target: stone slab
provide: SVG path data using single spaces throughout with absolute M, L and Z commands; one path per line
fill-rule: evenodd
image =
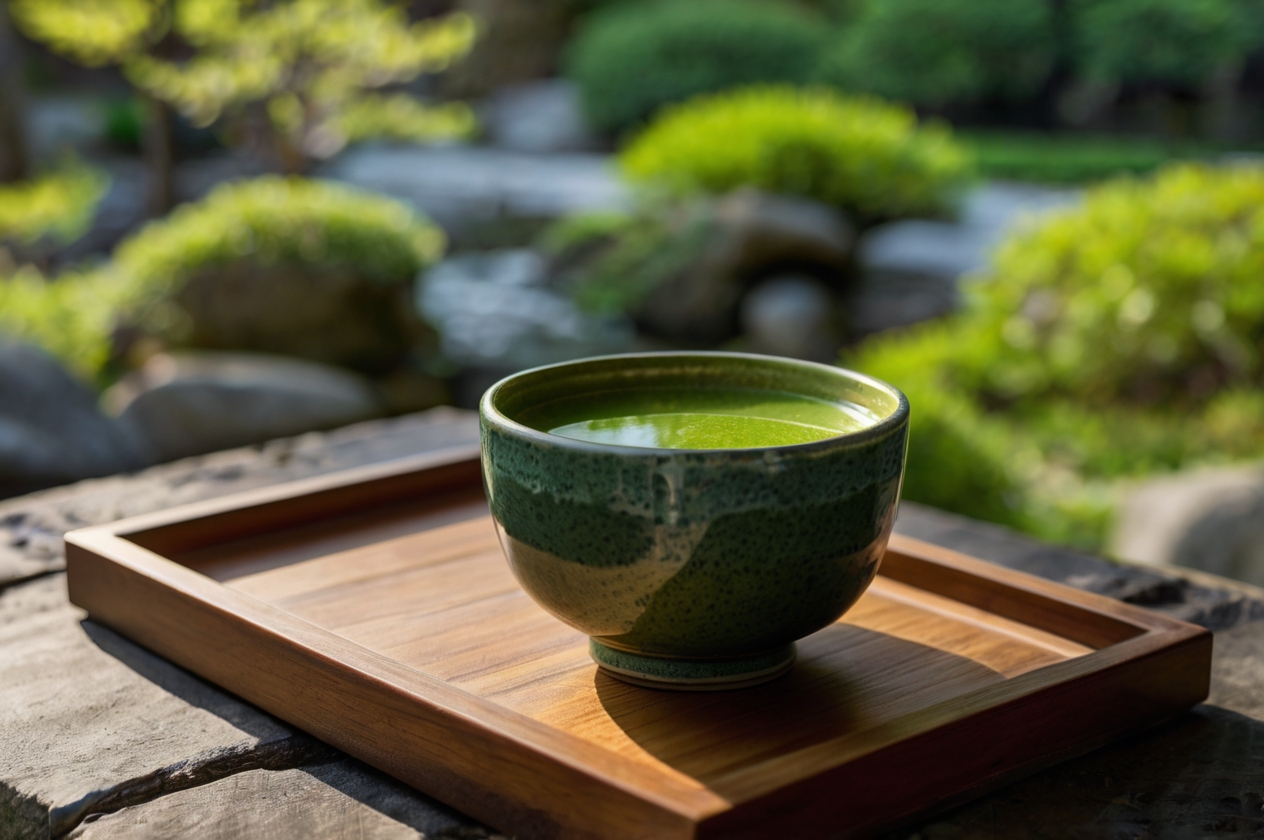
M 355 838 L 359 840 L 480 840 L 500 837 L 437 802 L 351 758 L 326 764 L 278 771 L 250 770 L 203 786 L 192 788 L 86 821 L 67 836 L 72 840 L 138 840 L 161 837 L 195 837 L 205 840 L 240 840 L 244 838 L 268 838 L 272 840 L 309 840 L 313 838 Z
M 203 765 L 246 764 L 285 752 L 296 761 L 310 760 L 329 748 L 90 621 L 65 599 L 65 576 L 58 573 L 0 592 L 0 837 L 18 838 L 55 836 L 98 802 L 135 788 L 155 790 L 167 783 L 197 782 Z
M 135 475 L 89 481 L 4 502 L 0 507 L 0 570 L 9 576 L 0 580 L 0 838 L 61 837 L 90 813 L 116 810 L 260 768 L 287 769 L 336 756 L 331 749 L 88 620 L 66 600 L 61 537 L 64 530 L 293 479 L 477 441 L 477 418 L 469 412 L 438 410 L 406 418 L 363 424 L 323 435 L 314 434 L 166 465 Z
M 134 476 L 91 481 L 0 503 L 0 543 L 14 556 L 45 569 L 44 576 L 0 590 L 0 838 L 52 837 L 417 837 L 484 838 L 486 829 L 323 745 L 96 625 L 66 602 L 59 545 L 62 530 L 244 489 L 477 440 L 474 415 L 449 409 L 165 465 Z M 1187 617 L 1218 629 L 1211 701 L 1179 721 L 1056 767 L 891 837 L 1185 837 L 1223 832 L 1264 832 L 1260 798 L 1264 776 L 1264 621 L 1248 621 L 1263 608 L 1259 590 L 1213 578 L 1134 568 L 1037 542 L 1005 529 L 906 503 L 897 526 L 900 531 L 1057 580 Z
M 1148 840 L 1234 836 L 1264 837 L 1264 622 L 1254 622 L 1216 635 L 1210 700 L 1179 719 L 1039 773 L 920 825 L 890 833 L 884 840 L 964 840 L 1018 837 L 1057 840 L 1064 838 Z
M 1004 527 L 975 520 L 911 502 L 902 502 L 895 527 L 897 532 L 943 546 L 1011 568 L 1155 610 L 1218 631 L 1246 622 L 1264 618 L 1264 590 L 1244 584 L 1230 584 L 1210 576 L 1182 577 L 1179 569 L 1162 569 L 1119 563 L 1064 547 L 1047 544 Z
M 478 442 L 477 416 L 470 412 L 442 408 L 403 417 L 362 423 L 327 433 L 314 433 L 157 466 L 136 475 L 121 475 L 86 481 L 0 502 L 0 589 L 14 582 L 65 568 L 61 537 L 65 531 L 258 487 L 455 446 Z

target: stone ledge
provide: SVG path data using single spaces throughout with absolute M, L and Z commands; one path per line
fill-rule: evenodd
M 62 536 L 66 531 L 249 489 L 459 445 L 478 443 L 477 416 L 471 412 L 442 408 L 404 417 L 360 423 L 327 433 L 315 433 L 173 462 L 132 474 L 93 479 L 0 502 L 0 587 L 64 568 Z

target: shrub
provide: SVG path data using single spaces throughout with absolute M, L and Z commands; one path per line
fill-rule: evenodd
M 933 324 L 920 329 L 892 335 L 875 336 L 844 358 L 845 365 L 892 383 L 904 391 L 911 405 L 910 436 L 902 498 L 970 516 L 1020 527 L 1025 524 L 1022 512 L 1024 492 L 1013 454 L 1014 440 L 1003 425 L 985 415 L 967 396 L 944 386 L 937 373 L 953 352 L 957 337 L 943 324 Z
M 982 518 L 1015 524 L 1042 537 L 1094 547 L 1104 538 L 1119 480 L 1198 464 L 1264 458 L 1264 228 L 1264 168 L 1172 165 L 1146 181 L 1124 177 L 1089 191 L 1083 205 L 1016 232 L 999 248 L 989 272 L 975 285 L 965 311 L 950 319 L 870 340 L 844 362 L 904 387 L 914 408 L 907 497 Z M 917 429 L 918 412 L 933 419 Z M 1005 500 L 1010 509 L 980 500 Z
M 758 87 L 703 97 L 667 109 L 625 148 L 619 159 L 623 170 L 634 181 L 660 185 L 675 193 L 707 192 L 722 193 L 748 184 L 773 192 L 806 196 L 846 209 L 862 222 L 945 212 L 968 178 L 971 166 L 966 151 L 954 141 L 948 127 L 937 124 L 919 126 L 912 110 L 867 98 L 847 97 L 825 89 Z
M 46 236 L 60 242 L 72 241 L 82 235 L 92 220 L 97 206 L 109 185 L 109 178 L 103 173 L 73 159 L 69 159 L 58 168 L 31 180 L 12 184 L 0 184 L 0 241 L 7 240 L 28 244 Z
M 1092 189 L 1081 206 L 1011 236 L 997 252 L 991 269 L 978 285 L 968 321 L 971 340 L 991 348 L 992 358 L 959 371 L 964 385 L 1004 402 L 1061 395 L 1083 402 L 1199 403 L 1224 385 L 1260 386 L 1264 378 L 1264 168 L 1248 166 L 1217 168 L 1196 164 L 1176 164 L 1148 180 L 1120 179 Z
M 297 178 L 266 177 L 217 187 L 205 200 L 184 206 L 120 244 L 111 263 L 94 272 L 72 273 L 48 281 L 30 269 L 0 282 L 0 330 L 42 345 L 86 377 L 99 376 L 110 355 L 110 336 L 120 323 L 139 325 L 157 334 L 169 334 L 174 316 L 170 297 L 199 269 L 245 263 L 268 267 L 308 267 L 318 271 L 343 270 L 383 285 L 411 282 L 418 271 L 438 258 L 444 246 L 444 234 L 401 203 L 341 185 Z
M 1216 71 L 1239 60 L 1260 43 L 1262 32 L 1255 4 L 1241 0 L 1074 0 L 1072 6 L 1077 70 L 1088 79 L 1111 82 L 1141 82 L 1154 81 L 1194 88 L 1202 86 Z
M 847 89 L 930 106 L 994 96 L 1016 99 L 1035 94 L 1050 75 L 1057 49 L 1049 0 L 883 0 L 865 4 L 857 19 L 844 29 L 833 48 L 825 52 L 819 72 L 822 80 Z
M 94 272 L 79 272 L 63 274 L 55 280 L 48 280 L 32 267 L 23 267 L 8 277 L 0 277 L 0 334 L 40 346 L 56 356 L 81 378 L 96 379 L 110 356 L 110 337 L 114 325 L 115 289 L 102 274 Z
M 134 300 L 152 300 L 167 294 L 192 272 L 203 267 L 248 259 L 265 264 L 283 263 L 327 267 L 350 267 L 362 276 L 381 282 L 409 280 L 441 255 L 446 241 L 441 231 L 400 202 L 338 184 L 301 178 L 270 176 L 219 186 L 204 200 L 178 208 L 170 216 L 149 225 L 119 246 L 114 255 L 114 271 L 125 277 Z
M 633 3 L 606 8 L 590 16 L 576 37 L 568 60 L 569 72 L 579 86 L 583 110 L 592 125 L 601 130 L 620 132 L 646 119 L 661 106 L 700 94 L 762 82 L 806 82 L 813 72 L 823 37 L 821 25 L 792 7 L 742 0 L 698 0 L 694 2 L 662 1 L 652 4 Z

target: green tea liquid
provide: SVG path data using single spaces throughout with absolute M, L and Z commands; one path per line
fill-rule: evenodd
M 878 418 L 865 409 L 847 402 L 834 402 L 778 391 L 733 389 L 686 389 L 646 388 L 584 394 L 535 407 L 521 415 L 522 423 L 538 430 L 578 440 L 635 447 L 691 449 L 748 448 L 803 444 L 874 426 Z

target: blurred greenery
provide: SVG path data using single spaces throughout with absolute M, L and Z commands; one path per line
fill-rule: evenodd
M 45 237 L 60 243 L 70 242 L 82 235 L 91 223 L 98 204 L 108 188 L 110 180 L 106 174 L 72 157 L 66 157 L 54 168 L 29 180 L 8 184 L 0 184 L 0 245 L 6 240 L 28 244 Z
M 1162 82 L 1198 90 L 1218 72 L 1240 63 L 1250 51 L 1264 43 L 1264 10 L 1256 0 L 1070 0 L 1073 25 L 1072 50 L 1079 73 L 1089 80 L 1111 82 Z
M 248 259 L 267 265 L 283 264 L 351 268 L 364 277 L 383 283 L 405 282 L 440 257 L 446 244 L 443 233 L 408 207 L 394 200 L 334 183 L 290 177 L 268 176 L 219 186 L 204 200 L 181 206 L 167 218 L 152 223 L 119 245 L 110 262 L 92 271 L 72 272 L 47 280 L 29 267 L 0 280 L 0 332 L 44 346 L 84 377 L 99 380 L 110 357 L 112 334 L 119 325 L 135 325 L 160 336 L 179 329 L 179 315 L 170 298 L 198 268 Z
M 109 98 L 103 105 L 104 115 L 104 139 L 115 148 L 128 151 L 138 151 L 141 147 L 146 115 L 143 103 L 135 96 Z
M 1100 548 L 1121 483 L 1153 472 L 1264 456 L 1264 283 L 1264 168 L 1174 164 L 1147 179 L 1120 178 L 1090 190 L 1082 206 L 1052 216 L 1013 234 L 999 249 L 989 270 L 974 281 L 966 308 L 954 318 L 867 340 L 844 363 L 895 383 L 909 392 L 914 414 L 906 497 L 1022 528 L 1049 539 Z M 979 451 L 953 445 L 944 428 L 955 429 Z
M 12 0 L 13 19 L 26 34 L 67 57 L 91 66 L 117 63 L 136 88 L 172 106 L 195 126 L 203 127 L 230 117 L 230 135 L 271 155 L 287 171 L 298 171 L 379 128 L 393 138 L 420 139 L 469 134 L 473 119 L 463 106 L 446 106 L 430 115 L 419 102 L 404 106 L 398 98 L 359 102 L 364 92 L 407 82 L 424 73 L 441 71 L 470 48 L 476 31 L 472 18 L 460 12 L 411 24 L 402 7 L 377 0 L 288 0 L 272 3 L 226 0 Z M 173 43 L 190 56 L 177 60 L 168 59 Z
M 0 335 L 39 345 L 56 356 L 76 374 L 86 380 L 102 384 L 100 375 L 110 356 L 110 336 L 114 326 L 115 288 L 108 278 L 98 271 L 75 271 L 64 273 L 54 280 L 46 278 L 32 266 L 22 266 L 8 276 L 0 276 Z
M 575 37 L 567 62 L 569 75 L 578 83 L 583 110 L 593 126 L 604 131 L 620 132 L 636 126 L 666 104 L 682 101 L 692 96 L 760 82 L 807 82 L 824 38 L 823 24 L 810 14 L 791 5 L 753 0 L 696 0 L 687 3 L 661 0 L 651 3 L 634 3 L 611 6 L 589 16 Z
M 1061 133 L 958 131 L 957 137 L 972 150 L 980 173 L 984 177 L 1054 184 L 1071 184 L 1088 183 L 1123 174 L 1146 174 L 1171 161 L 1213 156 L 1224 151 L 1208 144 L 1174 143 L 1155 138 Z
M 1075 399 L 1197 405 L 1225 385 L 1264 385 L 1264 282 L 1264 168 L 1246 165 L 1217 168 L 1192 163 L 1168 166 L 1150 180 L 1118 179 L 1089 192 L 1082 207 L 1015 234 L 998 250 L 992 271 L 978 287 L 971 342 L 988 348 L 994 359 L 984 368 L 960 372 L 972 389 L 1009 402 L 1059 393 Z
M 622 170 L 631 180 L 676 194 L 721 193 L 748 185 L 779 193 L 808 196 L 848 211 L 862 224 L 897 218 L 948 213 L 973 172 L 968 152 L 942 123 L 919 124 L 913 110 L 869 98 L 846 96 L 825 88 L 807 89 L 767 86 L 698 97 L 683 104 L 668 107 L 625 147 L 619 158 Z
M 437 105 L 427 105 L 408 94 L 367 94 L 349 103 L 339 114 L 336 122 L 338 129 L 348 142 L 377 139 L 405 142 L 427 142 L 462 138 L 472 136 L 478 127 L 473 110 L 463 102 L 453 102 Z
M 831 48 L 825 51 L 819 71 L 820 80 L 850 90 L 935 107 L 952 102 L 968 102 L 990 96 L 1017 99 L 1030 96 L 1040 90 L 1052 70 L 1058 49 L 1052 18 L 1052 7 L 1048 0 L 870 0 L 861 5 L 855 19 L 840 29 Z

